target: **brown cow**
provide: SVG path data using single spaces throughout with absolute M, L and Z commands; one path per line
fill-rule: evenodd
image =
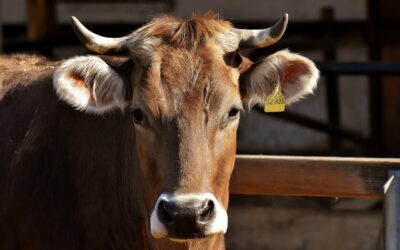
M 286 27 L 287 15 L 271 28 L 263 30 L 242 30 L 233 28 L 229 22 L 218 19 L 214 14 L 206 13 L 187 20 L 166 16 L 157 18 L 128 36 L 120 38 L 105 38 L 90 32 L 73 17 L 73 27 L 86 47 L 97 53 L 125 53 L 126 57 L 104 56 L 79 56 L 60 62 L 51 62 L 41 58 L 24 56 L 0 57 L 0 217 L 0 249 L 224 249 L 223 233 L 227 231 L 227 214 L 229 182 L 235 159 L 236 135 L 240 111 L 264 103 L 267 96 L 279 85 L 288 103 L 292 103 L 309 93 L 315 88 L 319 72 L 310 60 L 285 50 L 265 57 L 259 61 L 253 62 L 239 53 L 244 48 L 256 48 L 271 45 L 281 37 Z

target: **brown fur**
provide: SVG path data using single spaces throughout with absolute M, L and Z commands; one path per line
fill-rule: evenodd
M 204 14 L 196 15 L 187 20 L 172 16 L 162 16 L 156 18 L 137 32 L 147 37 L 151 36 L 162 37 L 165 42 L 174 47 L 187 48 L 196 48 L 203 45 L 211 39 L 215 38 L 216 34 L 225 32 L 231 28 L 231 24 L 224 20 L 220 19 L 216 13 L 210 11 Z
M 8 73 L 15 74 L 15 80 L 8 83 L 12 90 L 5 92 L 0 107 L 0 138 L 3 144 L 0 154 L 0 182 L 4 191 L 0 193 L 1 206 L 0 229 L 0 249 L 97 249 L 101 248 L 132 249 L 224 249 L 223 235 L 216 235 L 203 239 L 180 243 L 164 240 L 153 240 L 148 230 L 149 215 L 160 192 L 197 192 L 208 191 L 219 194 L 224 207 L 228 202 L 228 182 L 234 159 L 236 124 L 216 140 L 207 142 L 203 134 L 214 137 L 220 127 L 220 120 L 229 108 L 232 95 L 240 98 L 236 82 L 227 75 L 217 72 L 230 72 L 229 68 L 222 63 L 223 59 L 214 57 L 212 48 L 202 47 L 197 54 L 167 45 L 156 52 L 163 60 L 153 62 L 148 71 L 136 66 L 136 72 L 142 70 L 140 81 L 133 85 L 134 100 L 148 105 L 149 112 L 160 119 L 155 132 L 163 136 L 164 140 L 156 140 L 137 129 L 136 140 L 140 168 L 134 168 L 136 147 L 133 125 L 129 113 L 115 113 L 102 117 L 84 114 L 57 100 L 51 86 L 52 67 L 22 68 L 8 66 Z M 212 151 L 216 152 L 214 160 L 207 156 Z M 206 113 L 209 117 L 207 124 L 203 123 Z M 178 163 L 161 166 L 162 162 Z M 20 124 L 16 129 L 8 124 Z M 189 68 L 187 72 L 178 71 L 183 68 Z M 213 118 L 216 111 L 220 119 Z M 170 171 L 182 173 L 175 176 Z M 229 159 L 224 159 L 223 155 L 229 155 Z M 167 56 L 172 52 L 176 57 Z M 205 98 L 206 87 L 209 92 Z M 211 169 L 220 169 L 217 173 Z M 219 151 L 224 148 L 229 151 Z
M 53 70 L 59 63 L 50 61 L 43 57 L 26 55 L 20 54 L 22 55 L 12 55 L 8 56 L 0 55 L 0 100 L 9 91 L 16 87 L 16 85 L 23 85 L 30 84 L 36 80 L 42 77 L 44 72 L 48 72 Z
M 223 236 L 219 235 L 200 240 L 178 243 L 167 240 L 152 241 L 148 231 L 148 215 L 158 194 L 156 187 L 162 185 L 157 179 L 148 178 L 148 170 L 132 169 L 135 164 L 135 138 L 132 123 L 129 114 L 113 113 L 104 118 L 82 113 L 57 100 L 51 85 L 51 69 L 45 67 L 35 70 L 34 66 L 30 74 L 22 76 L 22 71 L 12 71 L 16 78 L 8 84 L 13 86 L 12 91 L 8 91 L 0 104 L 0 137 L 3 143 L 0 155 L 0 181 L 1 185 L 0 244 L 1 249 L 100 249 L 104 248 L 127 249 L 205 249 L 224 249 Z M 188 145 L 198 139 L 191 140 L 185 135 L 191 130 L 183 131 L 170 130 L 171 134 L 166 137 L 171 142 L 179 140 L 177 151 L 172 152 L 183 153 Z M 168 110 L 162 110 L 163 114 L 174 107 L 175 112 L 182 112 L 172 94 L 179 84 L 184 86 L 187 82 L 167 81 L 175 85 L 163 87 L 169 102 Z M 179 60 L 171 59 L 164 62 L 163 80 L 171 80 L 176 71 L 175 67 Z M 186 102 L 200 93 L 203 97 L 203 87 L 208 82 L 204 81 L 183 89 L 188 95 Z M 211 181 L 217 184 L 215 191 L 223 194 L 225 207 L 227 203 L 228 186 L 222 184 L 217 175 Z M 186 105 L 185 115 L 194 116 L 197 108 L 203 109 L 204 104 L 201 98 L 197 105 Z M 205 190 L 205 186 L 200 181 L 182 176 L 182 190 L 190 191 L 190 182 L 195 181 Z M 145 158 L 148 153 L 140 151 L 146 148 L 140 147 L 140 133 L 136 132 L 140 156 Z M 149 88 L 158 82 L 144 80 L 143 89 Z M 182 121 L 177 121 L 178 128 L 186 122 L 190 122 L 189 117 L 182 117 Z M 149 91 L 148 100 L 157 100 L 154 91 Z M 216 162 L 219 166 L 207 165 L 211 168 L 223 168 L 224 162 Z M 233 145 L 229 150 L 234 150 L 234 137 L 227 142 Z M 183 79 L 190 79 L 194 72 L 190 72 Z M 186 161 L 192 163 L 199 162 L 201 158 Z M 152 164 L 148 164 L 143 168 L 152 170 Z M 233 154 L 228 163 L 233 167 Z M 211 99 L 215 103 L 219 92 Z M 142 183 L 142 174 L 147 181 Z M 37 80 L 25 81 L 30 77 Z M 148 206 L 144 203 L 139 201 L 149 201 Z M 11 71 L 17 68 L 7 66 Z M 168 185 L 173 185 L 173 177 Z M 209 70 L 210 65 L 202 69 Z M 174 128 L 167 124 L 166 128 Z M 186 152 L 183 157 L 188 157 Z
M 130 105 L 122 112 L 113 112 L 101 115 L 87 114 L 76 110 L 57 98 L 52 86 L 54 68 L 60 62 L 49 62 L 42 58 L 19 56 L 0 58 L 0 140 L 2 144 L 0 152 L 0 249 L 10 250 L 17 249 L 163 249 L 193 250 L 198 249 L 221 250 L 225 248 L 223 235 L 219 234 L 183 242 L 175 242 L 168 239 L 154 240 L 149 231 L 149 218 L 157 199 L 161 193 L 181 194 L 211 192 L 226 209 L 229 197 L 229 181 L 234 165 L 236 142 L 236 133 L 239 117 L 229 118 L 228 113 L 233 108 L 240 109 L 250 90 L 242 84 L 251 84 L 252 94 L 266 95 L 271 87 L 258 84 L 277 84 L 258 80 L 270 78 L 263 67 L 270 64 L 268 58 L 257 65 L 235 51 L 240 40 L 228 22 L 218 19 L 212 12 L 186 20 L 166 16 L 155 19 L 147 25 L 135 32 L 129 47 L 132 57 L 122 60 L 100 57 L 105 63 L 116 71 L 128 67 L 130 76 L 126 73 L 120 74 L 126 93 L 124 101 Z M 142 125 L 134 125 L 130 111 L 137 109 L 143 110 L 145 121 Z M 91 88 L 90 80 L 82 85 L 78 76 L 78 86 Z M 257 76 L 247 75 L 240 80 L 240 76 L 249 72 L 258 72 Z M 282 52 L 281 57 L 294 57 L 287 52 Z M 287 79 L 298 79 L 289 75 Z M 266 93 L 255 93 L 261 89 Z
M 157 86 L 149 86 L 150 82 L 140 90 L 136 87 L 134 103 L 146 103 L 145 109 L 152 120 L 153 130 L 141 129 L 136 130 L 139 161 L 139 165 L 144 167 L 143 171 L 146 180 L 152 180 L 146 184 L 150 186 L 146 201 L 147 211 L 151 211 L 158 196 L 163 192 L 186 193 L 213 192 L 227 208 L 228 198 L 228 183 L 233 164 L 235 145 L 235 134 L 236 126 L 232 127 L 220 140 L 208 140 L 216 137 L 220 126 L 220 118 L 214 118 L 216 112 L 227 108 L 222 103 L 221 89 L 213 85 L 213 98 L 209 99 L 212 104 L 205 102 L 202 94 L 208 83 L 203 77 L 203 81 L 199 81 L 192 89 L 185 88 L 177 93 L 173 93 L 175 89 L 170 86 L 163 86 L 161 91 Z M 183 249 L 218 249 L 223 249 L 223 237 L 219 235 L 204 240 L 192 241 Z M 166 247 L 171 244 L 171 249 L 177 248 L 177 244 L 165 241 L 155 241 L 161 248 L 170 249 Z M 164 70 L 164 79 L 172 78 L 176 72 Z M 226 145 L 233 145 L 226 148 L 227 152 L 219 152 Z M 206 115 L 214 117 L 212 119 L 206 120 Z M 215 109 L 208 110 L 209 105 Z M 156 92 L 159 96 L 153 97 Z M 221 247 L 212 247 L 216 244 Z M 209 154 L 215 151 L 215 155 Z M 229 156 L 226 160 L 224 156 Z
M 233 105 L 240 101 L 240 95 L 238 87 L 238 75 L 234 69 L 224 64 L 223 56 L 215 56 L 214 44 L 205 44 L 194 52 L 188 49 L 176 48 L 168 43 L 160 46 L 154 53 L 148 69 L 144 70 L 140 67 L 136 68 L 135 76 L 140 75 L 133 83 L 133 98 L 132 109 L 139 108 L 144 111 L 152 128 L 137 128 L 136 133 L 139 162 L 139 166 L 143 166 L 143 173 L 150 186 L 145 205 L 150 213 L 159 195 L 164 192 L 175 193 L 191 193 L 212 192 L 227 209 L 229 192 L 229 179 L 233 166 L 235 153 L 237 121 L 230 124 L 224 129 L 224 117 Z M 224 249 L 223 236 L 217 235 L 203 240 L 191 241 L 184 249 Z M 170 244 L 173 250 L 178 244 L 165 241 L 155 241 L 162 248 Z
M 59 101 L 52 87 L 51 72 L 44 72 L 38 81 L 33 81 L 29 84 L 19 84 L 3 98 L 0 104 L 0 140 L 2 144 L 0 152 L 0 249 L 148 249 L 145 242 L 132 240 L 143 238 L 142 234 L 145 230 L 145 218 L 140 217 L 141 204 L 135 201 L 143 200 L 138 192 L 141 178 L 137 177 L 133 166 L 135 162 L 134 153 L 135 149 L 131 118 L 118 113 L 110 114 L 106 118 L 86 115 Z M 29 243 L 30 247 L 22 245 Z

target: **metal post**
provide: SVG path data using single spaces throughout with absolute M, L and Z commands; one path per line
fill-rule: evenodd
M 384 201 L 384 211 L 385 233 L 385 250 L 400 250 L 400 170 L 389 170 L 388 173 L 389 179 L 384 186 L 384 192 L 385 196 Z

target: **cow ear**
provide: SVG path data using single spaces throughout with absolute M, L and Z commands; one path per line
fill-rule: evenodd
M 253 107 L 255 105 L 264 105 L 265 101 L 268 96 L 277 86 L 279 84 L 287 104 L 292 104 L 306 95 L 312 93 L 316 87 L 319 76 L 319 72 L 314 63 L 305 57 L 292 53 L 287 50 L 283 50 L 275 53 L 254 64 L 241 75 L 240 82 L 240 86 L 243 103 L 249 108 Z
M 124 110 L 128 102 L 127 94 L 129 86 L 129 73 L 132 67 L 130 59 L 120 60 L 112 60 L 112 57 L 84 56 L 79 56 L 64 61 L 55 71 L 53 79 L 53 84 L 59 98 L 79 110 L 90 113 L 100 114 L 117 109 Z

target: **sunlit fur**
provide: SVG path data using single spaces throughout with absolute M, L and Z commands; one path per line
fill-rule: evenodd
M 140 55 L 144 61 L 147 57 L 152 56 L 154 49 L 163 44 L 168 44 L 175 48 L 188 49 L 194 52 L 197 49 L 205 46 L 214 44 L 220 48 L 223 53 L 234 51 L 239 47 L 240 37 L 234 30 L 229 22 L 219 18 L 214 12 L 206 12 L 208 13 L 193 16 L 187 20 L 172 16 L 162 16 L 154 19 L 146 25 L 131 34 L 131 39 L 126 39 L 127 47 L 136 55 Z M 214 52 L 219 53 L 219 51 Z
M 225 248 L 223 234 L 225 227 L 219 227 L 201 239 L 195 237 L 179 242 L 171 240 L 166 233 L 156 240 L 151 234 L 151 215 L 159 196 L 164 193 L 183 197 L 188 194 L 212 194 L 219 203 L 220 214 L 228 209 L 229 181 L 234 165 L 236 146 L 236 133 L 239 122 L 239 114 L 232 117 L 228 115 L 233 108 L 239 110 L 250 103 L 259 103 L 278 82 L 290 102 L 298 99 L 315 87 L 318 72 L 312 62 L 298 55 L 285 51 L 266 57 L 258 63 L 241 56 L 236 50 L 240 39 L 229 22 L 219 19 L 215 14 L 209 13 L 185 20 L 168 16 L 159 17 L 135 32 L 131 39 L 125 40 L 129 53 L 127 60 L 133 62 L 128 77 L 121 77 L 119 66 L 110 66 L 109 62 L 95 56 L 75 57 L 64 62 L 48 63 L 50 67 L 42 67 L 37 72 L 34 65 L 16 70 L 7 65 L 13 58 L 0 59 L 0 76 L 13 75 L 25 75 L 1 82 L 0 94 L 4 96 L 0 105 L 0 138 L 5 148 L 0 154 L 0 246 L 7 250 L 20 246 L 26 249 L 141 249 L 186 250 L 204 249 L 221 250 Z M 141 123 L 135 123 L 130 111 L 141 110 L 144 118 Z M 229 63 L 232 56 L 237 59 L 238 65 Z M 217 219 L 225 226 L 223 216 Z M 121 109 L 125 112 L 104 112 Z
M 264 105 L 266 97 L 273 92 L 278 84 L 284 94 L 287 104 L 291 104 L 312 93 L 316 87 L 319 76 L 319 72 L 312 61 L 300 55 L 292 53 L 287 50 L 283 50 L 269 56 L 253 65 L 242 77 L 241 91 L 243 96 L 243 101 L 249 109 L 255 105 Z
M 61 99 L 78 109 L 86 112 L 100 114 L 117 108 L 124 110 L 126 105 L 125 96 L 125 92 L 123 80 L 110 66 L 101 59 L 95 56 L 80 56 L 69 59 L 64 62 L 55 70 L 53 83 L 56 93 Z

